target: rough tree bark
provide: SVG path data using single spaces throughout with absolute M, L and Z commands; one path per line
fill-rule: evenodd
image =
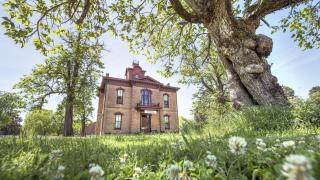
M 64 136 L 73 136 L 73 110 L 74 96 L 72 92 L 69 92 L 67 95 L 65 105 L 65 114 L 64 131 Z
M 74 58 L 73 60 L 67 59 L 67 73 L 65 78 L 66 78 L 67 83 L 66 92 L 65 113 L 64 132 L 64 136 L 72 136 L 74 135 L 73 128 L 73 113 L 75 100 L 75 96 L 76 86 L 78 82 L 80 65 L 80 61 L 78 52 L 80 51 L 80 45 L 79 45 L 81 38 L 81 33 L 79 33 L 77 38 L 75 54 L 74 53 Z
M 193 12 L 189 12 L 184 8 L 179 0 L 170 0 L 177 14 L 185 20 L 191 23 L 202 23 L 207 29 L 211 39 L 224 66 L 227 74 L 229 83 L 230 95 L 235 107 L 239 107 L 245 105 L 288 105 L 289 103 L 281 87 L 278 83 L 276 77 L 271 74 L 270 66 L 266 59 L 271 53 L 273 44 L 272 39 L 264 35 L 257 35 L 256 31 L 262 18 L 268 14 L 286 7 L 292 5 L 302 2 L 304 0 L 280 0 L 276 1 L 270 0 L 259 0 L 254 4 L 248 8 L 246 12 L 242 18 L 236 18 L 232 13 L 232 4 L 231 0 L 185 0 L 191 8 Z
M 81 136 L 86 136 L 85 130 L 86 124 L 86 118 L 85 109 L 82 115 L 81 124 Z

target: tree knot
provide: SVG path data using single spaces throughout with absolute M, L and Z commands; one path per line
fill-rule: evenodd
M 258 35 L 257 36 L 257 46 L 256 51 L 260 57 L 268 57 L 272 51 L 273 46 L 273 42 L 272 39 L 264 35 L 260 34 Z
M 260 74 L 264 72 L 264 69 L 262 65 L 256 64 L 249 64 L 251 65 L 247 65 L 245 68 L 245 70 L 247 73 L 254 74 Z

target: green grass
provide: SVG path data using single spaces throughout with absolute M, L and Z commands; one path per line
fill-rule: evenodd
M 189 133 L 188 135 L 172 134 L 139 135 L 125 136 L 118 136 L 112 135 L 100 137 L 93 136 L 84 138 L 78 137 L 71 138 L 57 137 L 4 137 L 0 139 L 0 179 L 59 179 L 58 165 L 65 166 L 64 175 L 64 179 L 89 179 L 93 177 L 89 172 L 91 162 L 100 165 L 104 172 L 103 179 L 126 179 L 134 177 L 137 179 L 168 179 L 168 168 L 173 164 L 181 167 L 179 174 L 181 179 L 274 179 L 278 178 L 285 179 L 281 172 L 285 157 L 291 154 L 300 154 L 306 156 L 312 164 L 312 170 L 308 172 L 311 176 L 319 178 L 320 157 L 319 142 L 315 137 L 314 133 L 318 133 L 319 130 L 297 129 L 280 132 L 261 133 L 263 137 L 256 133 L 249 134 L 248 132 L 239 135 L 244 137 L 248 143 L 245 154 L 240 155 L 236 155 L 231 152 L 228 146 L 228 138 L 236 133 L 236 131 L 223 130 L 217 126 L 211 130 L 207 130 L 202 133 Z M 255 143 L 256 137 L 263 138 L 268 148 L 275 147 L 275 150 L 265 151 L 259 151 Z M 206 164 L 207 158 L 207 150 L 217 157 L 216 163 L 216 167 L 210 167 Z M 282 141 L 293 140 L 297 143 L 295 147 L 286 147 L 278 146 Z M 189 168 L 184 167 L 183 164 L 186 160 L 193 162 L 193 166 Z M 129 154 L 124 163 L 120 163 L 120 158 L 124 158 L 124 154 Z M 138 167 L 142 168 L 142 172 L 137 175 L 134 169 Z M 59 150 L 62 152 L 57 154 L 52 150 Z M 279 137 L 280 143 L 276 142 Z M 306 142 L 299 144 L 300 141 Z
M 64 138 L 66 137 L 43 137 L 39 136 L 33 137 L 22 136 L 12 137 L 0 137 L 0 179 L 109 179 L 153 179 L 170 179 L 175 180 L 204 179 L 243 179 L 262 180 L 287 179 L 284 170 L 291 174 L 291 179 L 307 180 L 312 178 L 320 179 L 320 129 L 308 124 L 296 123 L 288 110 L 270 107 L 258 107 L 228 113 L 218 118 L 214 118 L 200 130 L 191 122 L 181 122 L 182 126 L 180 134 L 124 135 L 116 135 Z M 229 145 L 229 137 L 240 136 L 245 140 L 238 139 L 237 144 Z M 289 168 L 285 170 L 284 165 Z M 95 174 L 92 170 L 97 170 Z

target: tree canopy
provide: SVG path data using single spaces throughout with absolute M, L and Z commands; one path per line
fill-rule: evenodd
M 266 0 L 187 0 L 142 0 L 138 1 L 126 0 L 111 1 L 87 0 L 62 1 L 58 0 L 46 1 L 39 0 L 33 1 L 7 0 L 4 4 L 8 14 L 2 23 L 6 29 L 6 34 L 16 42 L 23 44 L 32 37 L 35 47 L 47 53 L 48 46 L 55 46 L 55 37 L 65 33 L 65 29 L 72 28 L 78 29 L 87 28 L 89 36 L 98 37 L 107 31 L 127 41 L 132 52 L 142 54 L 153 62 L 161 62 L 163 66 L 162 74 L 169 76 L 179 71 L 191 62 L 201 62 L 205 64 L 217 57 L 222 64 L 227 76 L 231 99 L 236 106 L 260 104 L 261 105 L 287 105 L 288 103 L 283 91 L 276 79 L 272 74 L 266 59 L 272 51 L 272 39 L 266 36 L 256 34 L 256 29 L 263 23 L 270 27 L 272 31 L 290 31 L 294 40 L 304 49 L 319 48 L 319 16 L 320 2 L 315 0 L 280 0 L 276 1 Z M 287 15 L 279 22 L 266 22 L 266 15 L 288 8 Z

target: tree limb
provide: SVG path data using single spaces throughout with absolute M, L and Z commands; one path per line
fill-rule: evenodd
M 259 21 L 264 17 L 269 14 L 287 7 L 291 6 L 296 5 L 305 1 L 306 0 L 258 0 L 257 2 L 247 8 L 244 15 L 244 19 L 247 21 Z
M 199 17 L 197 15 L 189 13 L 182 5 L 180 1 L 181 0 L 170 0 L 171 3 L 173 8 L 178 15 L 186 21 L 192 23 L 201 23 L 201 21 Z

